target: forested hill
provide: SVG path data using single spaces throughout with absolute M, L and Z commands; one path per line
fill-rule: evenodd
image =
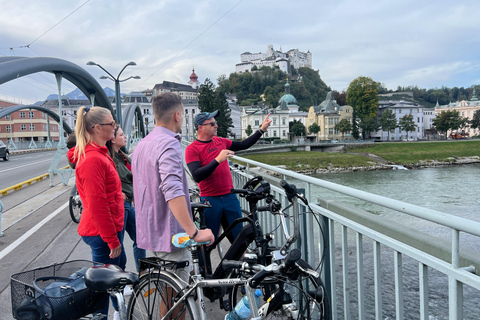
M 289 76 L 277 68 L 264 67 L 257 70 L 241 74 L 231 73 L 228 78 L 224 75 L 220 76 L 218 80 L 219 89 L 224 93 L 232 93 L 236 94 L 238 102 L 241 106 L 253 105 L 263 102 L 272 107 L 277 107 L 279 98 L 285 93 L 285 85 L 288 79 L 290 86 L 290 92 L 297 100 L 301 111 L 307 111 L 312 106 L 319 105 L 326 97 L 327 93 L 331 90 L 320 77 L 318 72 L 309 68 L 302 68 L 295 70 L 293 76 Z M 262 100 L 261 95 L 264 95 L 265 102 Z

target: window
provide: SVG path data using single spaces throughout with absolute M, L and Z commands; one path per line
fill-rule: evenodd
M 417 117 L 417 122 L 420 123 L 420 117 Z
M 282 118 L 282 125 L 285 125 L 286 123 L 286 118 Z
M 259 126 L 259 120 L 255 120 L 255 126 Z
M 397 112 L 401 114 L 402 113 L 402 109 L 398 109 L 399 112 Z
M 329 125 L 333 125 L 333 120 L 335 119 L 331 118 L 328 118 L 328 123 Z
M 6 121 L 7 120 L 10 120 L 11 119 L 11 115 L 9 115 L 5 116 Z
M 25 124 L 21 124 L 21 131 L 26 131 L 26 125 Z
M 25 112 L 20 112 L 20 118 L 25 118 L 26 116 Z
M 278 119 L 274 118 L 273 119 L 273 125 L 276 125 L 276 120 Z
M 333 128 L 329 128 L 329 134 L 333 134 Z
M 348 108 L 346 109 L 345 110 L 346 113 L 350 113 L 350 109 Z
M 335 125 L 336 124 L 339 122 L 339 118 L 335 118 L 334 121 Z
M 9 132 L 11 131 L 11 129 L 10 125 L 7 125 L 6 127 L 6 131 Z
M 29 118 L 32 119 L 34 118 L 34 113 L 35 112 L 31 111 L 29 113 Z
M 34 131 L 35 129 L 35 125 L 34 124 L 30 124 L 29 127 L 30 127 L 30 131 Z
M 273 136 L 276 137 L 276 130 L 273 131 Z
M 286 130 L 283 130 L 282 133 L 283 137 L 287 136 L 286 135 Z
M 47 130 L 46 129 L 46 125 L 44 123 L 42 129 L 43 127 L 43 131 Z
M 185 114 L 188 114 L 188 109 L 185 109 Z M 146 110 L 146 109 L 145 108 L 145 110 Z

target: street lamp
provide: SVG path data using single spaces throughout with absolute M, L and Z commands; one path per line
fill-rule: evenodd
M 121 127 L 123 126 L 122 121 L 121 107 L 120 90 L 120 82 L 123 82 L 133 78 L 134 79 L 141 79 L 141 76 L 131 76 L 125 79 L 120 80 L 120 76 L 127 66 L 135 66 L 136 64 L 135 62 L 131 61 L 124 66 L 119 73 L 117 77 L 114 77 L 113 75 L 100 65 L 92 61 L 87 61 L 87 65 L 93 66 L 97 66 L 110 76 L 101 76 L 100 79 L 109 79 L 115 82 L 115 93 L 116 113 L 118 126 Z

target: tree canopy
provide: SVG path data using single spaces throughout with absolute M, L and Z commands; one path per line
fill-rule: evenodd
M 259 70 L 243 73 L 231 73 L 228 78 L 223 75 L 218 78 L 218 85 L 224 93 L 232 93 L 236 94 L 238 102 L 241 106 L 254 105 L 263 102 L 262 95 L 265 103 L 271 107 L 277 107 L 279 98 L 285 94 L 285 86 L 288 75 L 277 68 L 263 66 Z M 320 77 L 318 72 L 309 68 L 300 68 L 296 71 L 297 75 L 288 80 L 290 85 L 290 93 L 296 98 L 301 111 L 308 111 L 309 107 L 320 104 L 325 98 L 330 89 L 323 81 Z
M 230 110 L 224 94 L 220 88 L 216 88 L 214 84 L 207 78 L 204 84 L 200 85 L 199 91 L 198 102 L 199 108 L 201 112 L 212 112 L 219 109 L 219 113 L 216 118 L 217 124 L 218 126 L 217 135 L 221 137 L 228 137 L 232 135 L 231 129 L 229 129 L 233 127 L 233 122 L 231 118 Z
M 410 132 L 414 131 L 417 126 L 415 124 L 412 114 L 407 114 L 400 118 L 398 122 L 398 127 L 402 130 L 406 132 L 406 139 L 408 139 L 408 132 Z
M 289 132 L 295 135 L 296 136 L 304 136 L 305 134 L 305 126 L 299 121 L 295 120 L 290 122 L 289 123 Z
M 396 117 L 392 110 L 388 109 L 382 113 L 382 114 L 379 119 L 379 123 L 383 131 L 387 131 L 388 133 L 388 140 L 390 140 L 390 132 L 394 131 L 397 127 L 398 125 Z
M 462 118 L 457 110 L 447 110 L 437 114 L 432 123 L 438 131 L 447 134 L 449 130 L 453 131 L 459 129 L 462 123 Z
M 359 76 L 351 82 L 347 91 L 347 103 L 353 108 L 352 121 L 353 125 L 352 132 L 355 138 L 358 138 L 358 126 L 363 129 L 362 134 L 364 139 L 366 134 L 374 131 L 375 123 L 375 118 L 378 111 L 378 84 L 369 77 Z

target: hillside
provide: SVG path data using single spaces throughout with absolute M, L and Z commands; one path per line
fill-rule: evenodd
M 301 111 L 308 111 L 309 107 L 320 104 L 326 97 L 327 93 L 331 90 L 320 77 L 319 72 L 308 68 L 301 68 L 293 72 L 293 76 L 287 79 L 288 75 L 277 68 L 263 67 L 258 70 L 241 74 L 231 73 L 229 77 L 221 76 L 218 80 L 219 89 L 223 92 L 236 94 L 238 102 L 241 106 L 253 105 L 263 102 L 262 94 L 266 104 L 272 107 L 277 107 L 279 98 L 285 93 L 285 85 L 288 80 L 290 86 L 290 92 L 297 100 Z

